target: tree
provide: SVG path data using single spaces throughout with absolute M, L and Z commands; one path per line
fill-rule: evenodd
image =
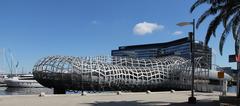
M 240 45 L 239 47 L 240 39 L 240 0 L 197 0 L 192 6 L 190 10 L 191 13 L 198 7 L 203 4 L 206 4 L 210 6 L 198 19 L 196 26 L 197 29 L 201 23 L 208 17 L 211 16 L 215 16 L 215 17 L 209 24 L 205 38 L 205 44 L 207 45 L 209 41 L 212 36 L 216 36 L 216 30 L 221 23 L 223 24 L 224 30 L 222 33 L 219 44 L 219 50 L 221 55 L 222 55 L 223 47 L 224 44 L 226 39 L 230 32 L 232 32 L 233 37 L 235 41 L 235 53 L 238 54 L 240 50 Z

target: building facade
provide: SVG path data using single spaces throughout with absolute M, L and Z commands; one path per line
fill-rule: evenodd
M 187 37 L 179 39 L 173 41 L 161 43 L 147 44 L 139 45 L 121 46 L 116 50 L 112 50 L 111 55 L 114 56 L 126 57 L 137 58 L 143 58 L 147 59 L 152 58 L 156 58 L 161 57 L 174 55 L 175 56 L 179 56 L 184 58 L 189 59 L 191 58 L 191 54 L 190 45 L 191 43 L 189 38 Z M 195 41 L 194 46 L 194 56 L 197 57 L 202 57 L 204 61 L 200 62 L 201 64 L 205 66 L 205 68 L 211 68 L 212 49 L 207 46 L 204 46 L 203 42 L 197 41 Z

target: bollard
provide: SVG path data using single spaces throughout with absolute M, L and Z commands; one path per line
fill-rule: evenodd
M 171 93 L 175 93 L 175 90 L 171 89 L 170 93 L 171 91 Z
M 150 94 L 151 92 L 152 91 L 148 90 L 147 89 L 146 94 Z
M 121 91 L 117 91 L 117 95 L 121 95 L 123 93 Z
M 83 91 L 81 94 L 82 96 L 86 96 L 87 94 L 87 92 Z
M 44 97 L 46 95 L 45 92 L 41 92 L 39 95 L 39 97 Z
M 223 85 L 222 89 L 223 87 L 222 92 L 222 96 L 226 96 L 227 90 L 227 85 L 228 81 L 224 79 L 223 80 Z

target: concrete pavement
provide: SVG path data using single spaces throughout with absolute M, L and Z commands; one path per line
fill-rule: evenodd
M 72 94 L 62 95 L 47 95 L 43 97 L 39 97 L 38 95 L 26 95 L 20 96 L 22 95 L 14 96 L 0 96 L 0 106 L 153 106 L 165 105 L 178 106 L 192 106 L 192 104 L 188 104 L 187 102 L 188 98 L 190 95 L 190 91 L 177 91 L 174 93 L 170 93 L 170 91 L 168 92 L 152 92 L 148 94 L 144 92 L 132 93 L 121 93 L 121 95 L 117 95 L 116 93 L 107 93 L 87 94 L 86 96 L 76 95 L 78 94 L 70 95 Z M 219 92 L 209 93 L 202 93 L 196 92 L 197 104 L 193 106 L 219 106 L 219 101 L 218 103 L 220 93 Z M 235 95 L 233 94 L 227 94 L 230 95 Z

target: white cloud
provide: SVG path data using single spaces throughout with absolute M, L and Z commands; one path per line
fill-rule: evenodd
M 91 21 L 91 24 L 97 24 L 99 23 L 95 20 Z
M 163 25 L 158 25 L 160 24 L 155 23 L 141 22 L 143 23 L 139 23 L 135 25 L 133 29 L 133 33 L 137 35 L 141 35 L 150 34 L 157 30 L 161 30 L 165 28 L 164 27 Z
M 172 35 L 180 35 L 184 33 L 181 31 L 176 31 L 172 33 L 174 34 Z

